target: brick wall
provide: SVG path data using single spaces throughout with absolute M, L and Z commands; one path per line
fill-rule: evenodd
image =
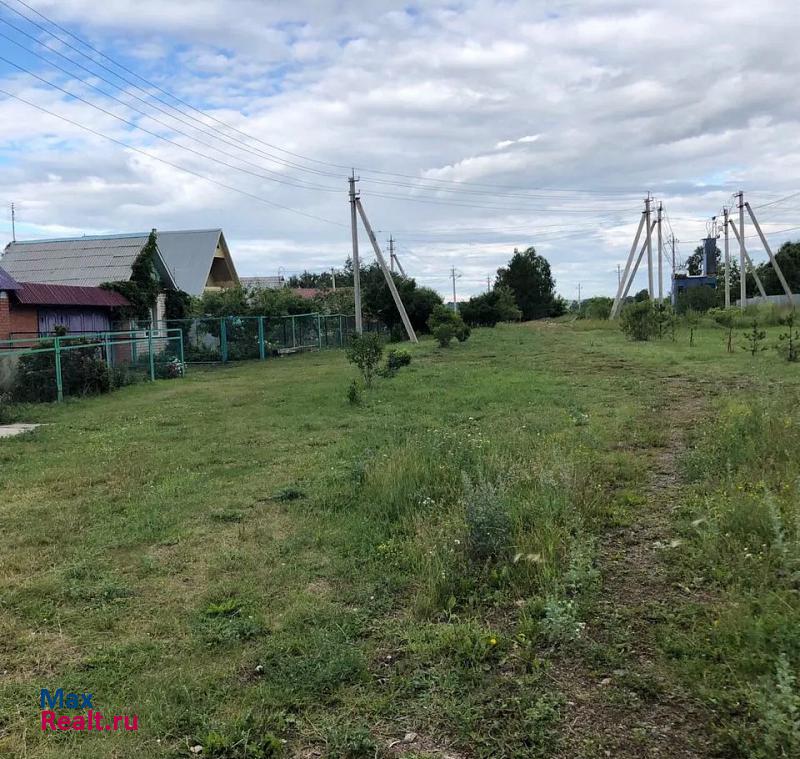
M 39 324 L 38 321 L 38 309 L 34 306 L 28 306 L 12 305 L 10 311 L 10 332 L 16 334 L 21 338 L 31 337 L 35 339 L 38 335 Z
M 4 340 L 9 339 L 11 330 L 10 310 L 10 302 L 7 293 L 0 291 L 0 340 Z

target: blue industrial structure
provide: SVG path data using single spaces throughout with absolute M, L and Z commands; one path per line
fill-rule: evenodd
M 681 272 L 675 272 L 673 276 L 672 287 L 673 303 L 677 300 L 677 296 L 686 290 L 701 287 L 709 287 L 716 290 L 717 284 L 717 252 L 716 237 L 709 237 L 704 240 L 703 273 L 699 275 L 691 275 Z

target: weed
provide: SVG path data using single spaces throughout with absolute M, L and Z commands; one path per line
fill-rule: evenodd
M 282 489 L 275 494 L 274 500 L 285 502 L 293 501 L 305 498 L 306 496 L 305 492 L 296 487 L 289 486 Z
M 781 653 L 776 664 L 774 681 L 760 695 L 758 700 L 762 716 L 760 722 L 764 752 L 759 751 L 757 755 L 767 757 L 788 757 L 800 755 L 800 692 L 794 672 L 786 655 Z
M 357 379 L 353 379 L 348 386 L 347 393 L 347 399 L 350 405 L 357 406 L 362 403 L 362 394 L 361 387 Z
M 361 726 L 344 725 L 332 728 L 327 735 L 327 751 L 326 756 L 330 759 L 372 759 L 377 756 L 377 746 L 368 728 Z
M 550 596 L 545 602 L 543 610 L 543 616 L 539 623 L 541 634 L 548 643 L 556 645 L 572 642 L 579 637 L 585 625 L 578 620 L 576 606 L 574 601 Z
M 506 505 L 498 488 L 487 481 L 479 481 L 474 485 L 465 474 L 463 480 L 464 498 L 466 505 L 465 511 L 468 535 L 468 553 L 473 562 L 484 563 L 490 560 L 496 560 L 509 554 L 511 549 L 512 527 Z

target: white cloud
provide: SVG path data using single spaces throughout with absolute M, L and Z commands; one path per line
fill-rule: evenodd
M 585 3 L 518 0 L 420 1 L 412 12 L 395 2 L 339 2 L 232 0 L 198 0 L 192 4 L 121 0 L 40 0 L 37 7 L 153 81 L 253 136 L 242 150 L 242 135 L 208 119 L 201 131 L 154 111 L 152 115 L 230 154 L 216 157 L 243 170 L 216 164 L 133 129 L 14 71 L 3 73 L 1 87 L 153 155 L 277 203 L 346 225 L 329 225 L 238 195 L 0 96 L 0 144 L 7 198 L 18 202 L 23 233 L 44 235 L 223 225 L 244 275 L 339 265 L 349 249 L 346 167 L 361 167 L 363 201 L 382 238 L 392 231 L 406 250 L 406 270 L 447 294 L 447 268 L 461 268 L 460 292 L 478 291 L 514 248 L 535 244 L 551 261 L 563 294 L 573 297 L 579 279 L 586 295 L 614 289 L 617 263 L 626 257 L 645 192 L 655 191 L 665 202 L 684 253 L 706 232 L 704 218 L 717 211 L 739 184 L 763 202 L 800 186 L 800 155 L 796 143 L 800 106 L 793 96 L 800 55 L 796 43 L 800 22 L 795 2 L 772 0 L 757 7 L 714 0 L 677 0 L 661 8 L 627 0 Z M 800 202 L 764 208 L 765 225 L 774 230 L 800 225 Z M 102 107 L 167 135 L 158 123 L 106 99 Z M 367 172 L 367 168 L 423 178 L 438 191 L 412 189 L 408 179 Z M 462 187 L 458 195 L 441 191 L 449 185 L 435 180 L 484 183 L 498 188 Z M 27 58 L 44 77 L 63 82 L 63 75 Z M 96 103 L 104 99 L 83 85 L 67 87 Z M 275 183 L 276 177 L 319 189 L 302 189 Z M 325 162 L 306 162 L 269 145 Z M 191 140 L 173 133 L 169 138 L 183 145 Z M 212 154 L 214 149 L 194 143 L 195 150 Z

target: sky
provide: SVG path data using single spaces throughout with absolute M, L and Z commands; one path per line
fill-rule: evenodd
M 664 270 L 668 279 L 673 235 L 679 262 L 712 230 L 711 219 L 742 189 L 774 245 L 800 237 L 800 103 L 796 96 L 800 54 L 800 9 L 795 0 L 756 3 L 676 0 L 660 4 L 610 0 L 548 2 L 504 0 L 389 2 L 302 0 L 136 0 L 0 0 L 0 162 L 4 177 L 0 237 L 11 240 L 10 203 L 15 202 L 18 239 L 169 229 L 223 227 L 240 276 L 290 274 L 342 265 L 351 248 L 347 176 L 355 168 L 361 200 L 383 250 L 391 233 L 403 268 L 419 282 L 451 298 L 454 267 L 458 300 L 483 291 L 516 249 L 532 246 L 549 260 L 561 296 L 614 295 L 620 265 L 624 266 L 648 193 L 663 204 Z M 767 260 L 750 224 L 745 235 L 754 261 Z M 363 260 L 375 256 L 362 228 L 359 238 Z M 636 291 L 648 283 L 643 269 L 632 287 Z

